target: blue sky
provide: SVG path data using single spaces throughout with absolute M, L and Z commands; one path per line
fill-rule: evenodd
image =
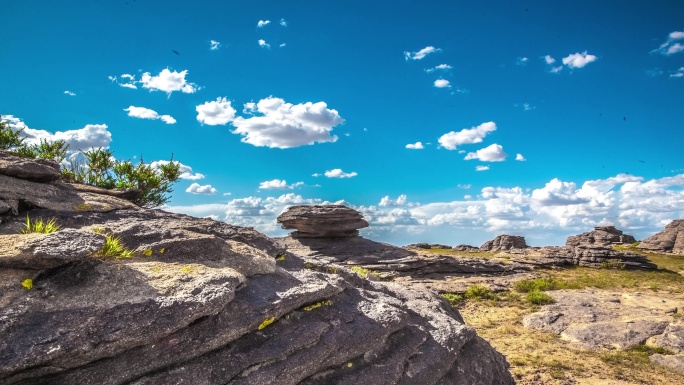
M 168 209 L 254 227 L 270 235 L 284 235 L 273 219 L 289 205 L 341 201 L 362 211 L 372 224 L 365 236 L 398 244 L 420 241 L 479 244 L 499 233 L 525 235 L 531 245 L 561 244 L 568 235 L 590 230 L 596 224 L 614 224 L 641 239 L 660 229 L 670 220 L 684 217 L 684 123 L 684 4 L 678 1 L 525 1 L 322 2 L 318 1 L 71 1 L 61 2 L 28 0 L 3 4 L 3 25 L 0 29 L 0 113 L 34 140 L 48 138 L 66 139 L 74 149 L 109 146 L 120 160 L 142 156 L 146 162 L 165 160 L 172 154 L 188 171 L 175 187 Z

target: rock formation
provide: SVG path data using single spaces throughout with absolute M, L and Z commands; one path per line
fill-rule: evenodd
M 292 206 L 285 212 L 278 216 L 277 222 L 281 224 L 283 229 L 296 229 L 290 235 L 296 238 L 342 238 L 359 236 L 358 229 L 368 227 L 368 222 L 364 220 L 362 215 L 357 211 L 342 205 L 303 205 L 301 206 Z
M 503 234 L 496 237 L 492 240 L 485 242 L 480 248 L 481 251 L 496 251 L 516 249 L 524 249 L 528 247 L 526 243 L 525 238 L 521 236 L 516 236 Z
M 20 216 L 5 215 L 0 234 L 0 384 L 137 384 L 379 384 L 513 384 L 505 359 L 463 322 L 458 312 L 432 292 L 389 282 L 374 282 L 360 277 L 341 265 L 311 262 L 284 250 L 271 239 L 254 230 L 219 222 L 135 207 L 120 198 L 82 191 L 57 181 L 38 183 L 4 175 L 0 185 L 0 201 L 14 202 Z M 53 234 L 19 234 L 26 216 L 55 220 L 61 229 Z M 115 238 L 134 254 L 129 258 L 104 255 L 103 246 Z M 52 192 L 52 201 L 33 198 L 34 188 Z
M 643 240 L 637 247 L 644 250 L 660 252 L 668 252 L 678 254 L 684 254 L 684 220 L 680 219 L 681 220 L 674 220 L 666 226 L 664 230 L 654 235 Z
M 575 248 L 578 247 L 588 248 L 597 247 L 611 247 L 615 245 L 635 244 L 636 240 L 633 236 L 625 234 L 613 226 L 597 226 L 593 231 L 584 233 L 574 236 L 570 236 L 566 241 L 566 246 Z

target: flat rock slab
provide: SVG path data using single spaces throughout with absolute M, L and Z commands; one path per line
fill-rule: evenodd
M 650 356 L 651 362 L 667 367 L 671 369 L 680 373 L 684 373 L 684 354 L 670 355 L 654 354 Z
M 277 222 L 281 224 L 283 229 L 297 229 L 290 236 L 305 238 L 322 238 L 353 237 L 358 236 L 358 229 L 368 227 L 368 222 L 364 220 L 362 215 L 357 211 L 342 205 L 301 205 L 291 207 L 285 212 L 278 216 Z
M 46 182 L 58 180 L 60 177 L 60 167 L 56 162 L 42 159 L 35 159 L 16 156 L 0 150 L 0 175 L 4 175 L 21 179 L 39 182 Z
M 523 325 L 529 328 L 556 333 L 576 347 L 582 349 L 625 349 L 638 344 L 658 341 L 655 337 L 662 336 L 669 327 L 675 335 L 680 330 L 670 325 L 675 323 L 674 314 L 684 307 L 684 298 L 680 297 L 665 298 L 661 296 L 637 293 L 631 294 L 593 289 L 582 290 L 561 290 L 547 292 L 555 300 L 554 304 L 544 306 L 541 311 L 526 316 L 523 320 Z

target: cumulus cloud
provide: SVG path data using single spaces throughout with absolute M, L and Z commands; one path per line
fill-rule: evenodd
M 209 184 L 203 186 L 197 183 L 192 183 L 185 191 L 189 193 L 195 194 L 212 195 L 217 193 L 217 190 L 210 185 Z
M 502 146 L 497 144 L 493 144 L 489 146 L 481 149 L 480 149 L 475 152 L 471 152 L 466 155 L 464 159 L 469 160 L 477 159 L 481 161 L 490 162 L 495 162 L 504 161 L 507 155 L 503 150 Z
M 572 182 L 563 182 L 556 178 L 555 178 L 540 189 L 535 189 L 532 193 L 532 199 L 537 203 L 543 206 L 548 206 L 571 205 L 583 203 L 590 201 L 577 195 L 578 192 L 576 184 Z
M 439 70 L 443 70 L 445 71 L 453 68 L 453 67 L 447 64 L 440 64 L 432 68 L 425 69 L 425 72 L 429 73 L 434 72 Z
M 434 81 L 434 87 L 439 88 L 451 88 L 450 81 L 449 81 L 445 79 L 438 79 Z
M 259 20 L 256 27 L 261 28 L 271 23 L 271 21 L 269 20 Z
M 553 57 L 549 55 L 546 55 L 542 58 L 545 60 L 546 64 L 551 65 L 555 63 L 556 61 Z
M 219 41 L 214 40 L 210 40 L 210 50 L 218 50 L 221 44 Z
M 526 161 L 526 159 L 522 154 L 518 153 L 517 155 L 516 153 L 516 157 L 515 160 L 518 161 Z
M 329 170 L 325 171 L 324 175 L 329 178 L 351 178 L 359 175 L 355 172 L 346 173 L 341 170 L 342 169 L 337 168 L 338 169 Z
M 158 120 L 162 120 L 167 124 L 175 124 L 176 120 L 172 116 L 168 115 L 159 115 L 156 111 L 143 107 L 137 107 L 132 105 L 127 108 L 123 111 L 127 111 L 129 116 L 142 119 Z
M 402 206 L 406 205 L 407 201 L 407 196 L 404 194 L 400 194 L 396 200 L 393 200 L 388 196 L 383 197 L 379 203 L 379 206 L 383 207 L 398 206 Z
M 279 189 L 284 190 L 289 189 L 293 189 L 304 184 L 303 182 L 297 182 L 291 185 L 287 184 L 286 180 L 273 179 L 273 180 L 261 182 L 259 186 L 259 190 L 275 189 Z
M 194 173 L 191 167 L 178 162 L 179 164 L 179 170 L 181 174 L 179 178 L 187 180 L 197 180 L 205 178 L 204 174 L 198 173 Z M 155 161 L 149 163 L 151 167 L 156 170 L 160 168 L 160 166 L 169 164 L 169 161 L 163 160 Z
M 232 123 L 236 128 L 232 133 L 244 136 L 241 141 L 258 147 L 281 148 L 290 148 L 317 143 L 334 142 L 338 140 L 338 136 L 330 134 L 334 127 L 344 122 L 337 110 L 327 108 L 326 102 L 296 104 L 286 103 L 283 99 L 270 96 L 259 101 L 256 105 L 256 111 L 262 115 L 246 118 L 237 116 Z
M 196 118 L 200 123 L 210 125 L 225 125 L 235 119 L 236 110 L 232 107 L 231 102 L 224 97 L 220 97 L 213 101 L 206 102 L 200 105 L 196 106 L 196 111 L 198 114 Z
M 684 51 L 684 46 L 679 41 L 684 39 L 684 31 L 673 31 L 668 35 L 668 39 L 657 48 L 650 52 L 655 53 L 659 53 L 667 56 Z
M 68 90 L 64 91 L 64 94 L 71 96 L 76 96 L 76 93 L 75 93 L 71 91 Z
M 452 131 L 441 136 L 438 141 L 441 146 L 449 150 L 456 150 L 461 145 L 468 144 L 481 143 L 486 135 L 496 130 L 496 124 L 493 122 L 485 122 L 478 126 L 467 129 L 462 129 L 461 131 L 457 132 Z
M 166 92 L 169 96 L 173 92 L 180 91 L 184 93 L 195 93 L 199 88 L 196 84 L 188 82 L 186 79 L 186 75 L 188 74 L 188 70 L 184 70 L 180 72 L 172 71 L 165 67 L 157 76 L 152 76 L 150 72 L 146 72 L 142 74 L 140 82 L 143 88 L 149 89 L 151 91 L 161 91 Z
M 581 53 L 577 52 L 578 53 L 571 54 L 566 57 L 562 59 L 562 63 L 567 66 L 571 68 L 582 68 L 588 64 L 597 60 L 598 58 L 594 55 L 589 54 L 585 51 Z
M 490 166 L 487 166 L 479 165 L 475 167 L 475 170 L 478 171 L 486 171 L 490 169 Z
M 270 48 L 270 44 L 266 43 L 266 41 L 262 39 L 259 39 L 258 42 L 259 46 L 266 48 Z
M 405 147 L 408 149 L 424 149 L 424 147 L 422 143 L 421 142 L 417 142 L 414 144 L 407 144 Z
M 2 119 L 8 123 L 11 129 L 15 131 L 23 130 L 20 135 L 25 138 L 24 143 L 31 145 L 40 143 L 41 139 L 49 142 L 53 142 L 59 140 L 63 140 L 68 147 L 70 152 L 83 151 L 88 151 L 94 148 L 107 148 L 111 142 L 112 137 L 106 124 L 89 124 L 82 128 L 73 130 L 62 131 L 58 131 L 53 134 L 48 131 L 30 128 L 20 119 L 11 115 L 2 115 Z
M 429 54 L 441 51 L 441 49 L 440 48 L 436 48 L 433 46 L 428 46 L 416 52 L 411 52 L 405 51 L 404 54 L 406 60 L 420 60 L 424 58 Z

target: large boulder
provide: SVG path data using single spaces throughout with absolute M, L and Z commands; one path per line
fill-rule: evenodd
M 678 254 L 684 254 L 684 219 L 674 220 L 667 225 L 664 230 L 649 237 L 643 240 L 638 246 L 640 249 L 659 252 L 668 252 Z
M 60 177 L 60 167 L 56 162 L 42 159 L 35 159 L 16 156 L 8 153 L 4 151 L 0 151 L 0 175 L 4 175 L 21 179 L 29 180 L 37 182 L 46 182 L 58 180 Z
M 632 235 L 625 234 L 613 226 L 597 226 L 593 231 L 584 233 L 574 236 L 570 236 L 566 241 L 566 246 L 571 247 L 611 247 L 615 245 L 635 244 L 636 240 Z
M 480 250 L 485 251 L 498 251 L 516 249 L 524 249 L 528 247 L 526 243 L 525 238 L 521 236 L 516 236 L 503 234 L 496 237 L 492 240 L 485 242 L 480 248 Z
M 303 205 L 299 206 L 292 206 L 285 212 L 278 216 L 277 222 L 281 224 L 283 229 L 296 229 L 289 235 L 296 238 L 341 238 L 358 236 L 358 229 L 368 227 L 368 223 L 359 212 L 355 210 L 342 205 Z

